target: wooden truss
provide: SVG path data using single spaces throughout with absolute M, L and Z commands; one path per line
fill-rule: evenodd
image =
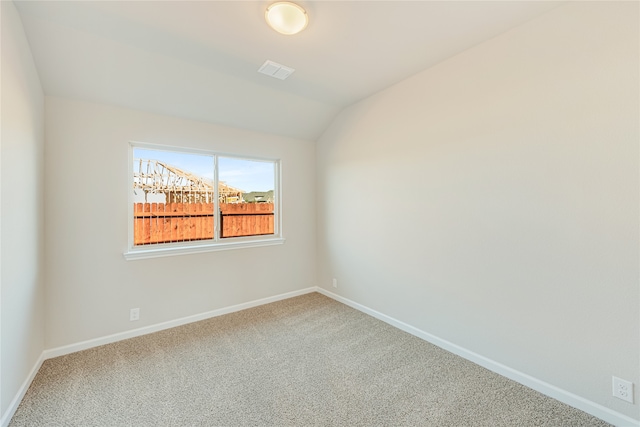
M 134 159 L 133 188 L 142 190 L 145 194 L 145 200 L 147 194 L 165 194 L 167 203 L 212 203 L 215 196 L 213 182 L 210 180 L 180 169 L 176 167 L 157 160 Z M 233 203 L 242 202 L 243 190 L 229 186 L 219 181 L 218 188 L 219 203 Z

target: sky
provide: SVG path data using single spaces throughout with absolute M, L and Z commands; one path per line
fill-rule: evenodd
M 258 191 L 268 191 L 274 189 L 275 163 L 270 161 L 260 161 L 241 159 L 229 157 L 219 157 L 219 180 L 224 182 L 233 187 L 241 189 L 245 192 Z M 214 175 L 213 156 L 189 153 L 145 149 L 134 147 L 134 159 L 158 160 L 193 174 L 212 180 Z M 134 168 L 138 166 L 134 163 Z

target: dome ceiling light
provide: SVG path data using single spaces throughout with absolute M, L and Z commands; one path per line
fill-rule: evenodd
M 289 35 L 296 34 L 305 29 L 308 23 L 308 16 L 305 10 L 300 6 L 291 2 L 276 2 L 267 7 L 265 14 L 265 18 L 268 24 L 276 31 L 282 34 Z

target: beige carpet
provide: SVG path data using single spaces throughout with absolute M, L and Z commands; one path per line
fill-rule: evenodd
M 609 424 L 549 398 L 317 293 L 306 295 L 45 361 L 9 426 L 434 426 L 604 426 Z

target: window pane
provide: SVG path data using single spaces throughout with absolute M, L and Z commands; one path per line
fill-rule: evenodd
M 213 156 L 145 149 L 134 147 L 133 179 L 134 227 L 134 246 L 150 244 L 214 239 L 214 217 Z
M 276 163 L 271 161 L 259 161 L 226 157 L 219 157 L 218 162 L 219 195 L 220 199 L 221 223 L 220 238 L 274 234 L 275 173 Z

